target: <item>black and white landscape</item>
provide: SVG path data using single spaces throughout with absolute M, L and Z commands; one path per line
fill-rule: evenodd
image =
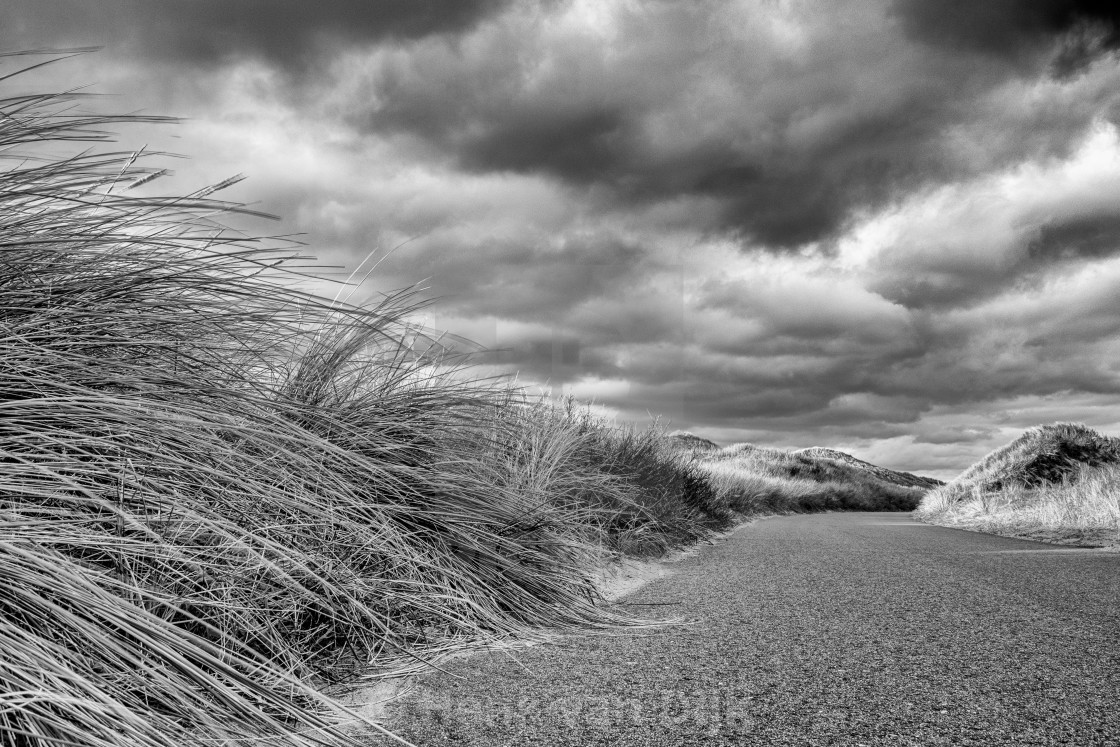
M 99 47 L 101 51 L 41 73 L 93 93 L 112 94 L 104 106 L 185 117 L 182 125 L 129 128 L 127 140 L 192 156 L 171 165 L 183 193 L 243 172 L 249 179 L 226 193 L 284 218 L 277 232 L 306 234 L 311 253 L 350 272 L 371 254 L 382 261 L 362 292 L 422 284 L 439 300 L 423 319 L 505 353 L 496 361 L 527 383 L 578 396 L 629 422 L 647 422 L 650 413 L 722 443 L 749 441 L 796 449 L 821 444 L 881 465 L 947 479 L 1033 425 L 1067 419 L 1112 432 L 1120 425 L 1116 306 L 1120 220 L 1120 68 L 1116 11 L 1109 2 L 869 0 L 839 4 L 778 0 L 635 1 L 629 0 L 316 2 L 195 0 L 191 2 L 12 0 L 0 7 L 0 48 Z

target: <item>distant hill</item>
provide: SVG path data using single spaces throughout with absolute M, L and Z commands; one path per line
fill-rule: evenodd
M 729 470 L 742 476 L 760 476 L 785 486 L 784 491 L 791 495 L 820 494 L 826 505 L 835 498 L 836 506 L 859 510 L 910 510 L 916 508 L 925 492 L 944 484 L 939 480 L 896 471 L 874 465 L 842 452 L 821 447 L 792 451 L 761 446 L 749 443 L 738 443 L 722 447 L 710 440 L 686 431 L 677 431 L 667 435 L 669 444 L 726 475 Z
M 821 481 L 884 483 L 892 486 L 928 489 L 927 483 L 915 484 L 896 477 L 903 474 L 867 463 L 840 452 L 818 447 L 794 451 L 759 446 L 747 443 L 729 445 L 708 456 L 710 460 L 733 461 L 764 469 L 772 475 Z
M 798 481 L 828 485 L 832 490 L 858 494 L 863 497 L 850 504 L 867 506 L 859 510 L 911 510 L 917 506 L 921 497 L 931 486 L 927 483 L 917 484 L 899 476 L 903 474 L 871 465 L 846 455 L 847 459 L 838 459 L 834 455 L 842 453 L 828 450 L 829 456 L 814 453 L 810 450 L 792 451 L 741 443 L 730 445 L 703 455 L 704 463 L 733 467 L 745 473 L 764 475 L 781 480 Z M 860 464 L 852 464 L 847 461 L 851 459 Z
M 833 460 L 869 472 L 881 480 L 903 486 L 930 489 L 943 485 L 943 481 L 933 478 L 893 470 L 864 461 L 844 452 L 823 447 L 810 447 L 793 453 L 813 457 Z
M 712 441 L 695 435 L 686 431 L 675 431 L 666 436 L 675 447 L 686 449 L 693 452 L 704 453 L 714 452 L 720 449 L 719 445 Z
M 1077 472 L 1082 466 L 1095 467 L 1120 463 L 1120 438 L 1104 435 L 1082 424 L 1056 423 L 1031 429 L 1010 443 L 990 453 L 938 491 L 940 500 L 946 503 L 952 503 L 971 494 L 975 490 L 986 492 L 996 492 L 1010 486 L 1034 487 L 1061 482 L 1064 478 Z

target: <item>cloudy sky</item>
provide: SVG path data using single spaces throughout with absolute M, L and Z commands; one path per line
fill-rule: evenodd
M 949 477 L 1034 424 L 1073 420 L 1120 434 L 1120 14 L 1112 0 L 846 0 L 316 0 L 6 0 L 0 7 L 0 51 L 97 46 L 103 48 L 3 85 L 47 85 L 111 94 L 88 107 L 184 116 L 182 125 L 126 128 L 120 141 L 186 154 L 162 187 L 178 194 L 243 172 L 250 178 L 222 194 L 284 217 L 257 230 L 300 234 L 322 261 L 352 270 L 366 257 L 381 261 L 362 293 L 423 283 L 434 302 L 424 321 L 486 344 L 522 381 L 592 401 L 625 421 L 648 422 L 651 415 L 722 443 L 745 441 L 784 447 L 832 446 L 887 466 Z

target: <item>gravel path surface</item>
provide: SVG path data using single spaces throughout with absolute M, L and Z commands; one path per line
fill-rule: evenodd
M 1120 554 L 1053 546 L 920 524 L 903 514 L 860 513 L 769 518 L 744 527 L 672 566 L 675 571 L 620 601 L 653 616 L 679 615 L 691 624 L 609 636 L 570 637 L 509 654 L 479 654 L 447 665 L 458 678 L 438 673 L 420 678 L 418 691 L 390 710 L 389 727 L 417 745 L 541 746 L 866 745 L 1120 745 Z

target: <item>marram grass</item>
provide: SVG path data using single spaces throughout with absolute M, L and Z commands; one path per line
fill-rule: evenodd
M 1010 443 L 991 452 L 952 481 L 926 494 L 915 514 L 922 520 L 937 524 L 1057 542 L 1111 545 L 1120 544 L 1120 440 L 1075 423 L 1057 423 L 1032 428 Z
M 0 98 L 0 652 L 0 742 L 13 745 L 341 744 L 348 715 L 320 691 L 363 673 L 414 670 L 435 654 L 545 628 L 591 628 L 630 623 L 598 603 L 588 571 L 605 558 L 624 552 L 652 552 L 702 536 L 730 518 L 687 461 L 658 449 L 652 436 L 619 431 L 531 402 L 497 382 L 469 381 L 452 357 L 413 352 L 413 295 L 395 293 L 368 307 L 341 303 L 300 290 L 299 276 L 318 272 L 284 242 L 246 238 L 218 222 L 243 207 L 211 196 L 233 179 L 182 198 L 137 195 L 163 173 L 142 153 L 87 149 L 133 118 L 81 113 L 81 97 L 67 93 Z
M 906 511 L 915 509 L 926 490 L 889 479 L 890 470 L 880 470 L 884 477 L 845 462 L 800 451 L 788 451 L 742 443 L 714 450 L 703 448 L 695 453 L 696 462 L 719 494 L 740 513 L 808 512 L 832 510 L 855 511 Z M 897 479 L 907 480 L 914 476 L 893 472 Z

